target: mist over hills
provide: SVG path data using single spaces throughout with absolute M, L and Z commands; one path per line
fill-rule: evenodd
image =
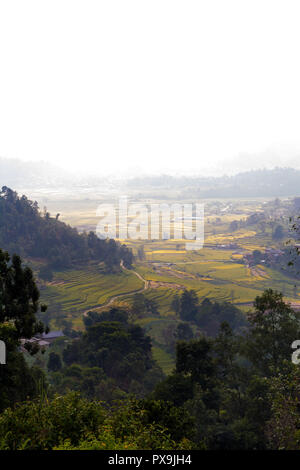
M 83 189 L 99 186 L 106 188 L 109 184 L 100 176 L 84 177 L 80 174 L 75 173 L 71 168 L 69 172 L 54 164 L 44 161 L 35 162 L 31 161 L 26 162 L 16 159 L 0 158 L 0 187 L 5 186 L 11 187 L 19 192 L 23 192 L 28 195 L 35 194 L 35 191 L 41 191 L 45 194 L 50 194 L 56 192 L 69 194 L 76 193 Z
M 67 181 L 71 181 L 70 175 L 65 171 L 58 167 L 47 162 L 42 161 L 38 162 L 26 162 L 16 159 L 0 158 L 0 184 L 1 188 L 3 185 L 10 186 L 15 188 L 27 186 L 35 187 L 44 186 L 44 187 L 57 185 L 58 184 L 62 184 Z
M 275 197 L 300 196 L 300 171 L 292 168 L 276 168 L 274 169 L 267 169 L 255 170 L 239 173 L 233 176 L 211 177 L 173 177 L 168 175 L 164 175 L 156 177 L 134 178 L 128 181 L 128 187 L 132 188 L 148 190 L 152 188 L 161 189 L 180 190 L 183 197 L 215 198 L 262 197 Z
M 64 191 L 79 191 L 98 187 L 108 191 L 113 190 L 146 192 L 151 195 L 151 189 L 156 191 L 163 190 L 175 190 L 177 194 L 183 197 L 210 198 L 266 197 L 277 197 L 300 196 L 300 170 L 293 168 L 258 169 L 238 173 L 230 176 L 226 175 L 215 177 L 197 175 L 193 176 L 172 176 L 167 174 L 156 176 L 143 176 L 124 179 L 112 176 L 108 177 L 96 174 L 92 177 L 75 175 L 48 162 L 25 162 L 15 159 L 0 158 L 0 186 L 8 186 L 18 190 L 25 188 L 51 190 L 60 188 Z

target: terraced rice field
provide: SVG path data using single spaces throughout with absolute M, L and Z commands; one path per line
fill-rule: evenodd
M 112 297 L 118 294 L 140 289 L 143 287 L 143 282 L 129 271 L 122 271 L 116 274 L 102 274 L 94 265 L 85 269 L 73 270 L 67 270 L 55 273 L 55 281 L 41 288 L 41 299 L 49 306 L 50 312 L 61 312 L 61 315 L 73 320 L 81 319 L 83 312 L 90 308 L 104 304 Z
M 295 281 L 278 271 L 272 270 L 262 265 L 251 268 L 244 264 L 242 253 L 273 246 L 269 233 L 259 233 L 255 230 L 240 230 L 232 234 L 228 233 L 228 223 L 236 218 L 228 215 L 223 217 L 221 225 L 216 228 L 219 233 L 214 233 L 216 229 L 210 222 L 206 228 L 206 236 L 204 249 L 197 251 L 185 251 L 185 240 L 150 241 L 130 240 L 126 241 L 136 254 L 142 245 L 144 250 L 144 259 L 137 259 L 134 269 L 143 279 L 138 278 L 133 272 L 122 270 L 116 274 L 104 274 L 95 266 L 54 273 L 54 281 L 41 289 L 42 300 L 48 304 L 50 317 L 54 318 L 54 326 L 57 317 L 66 318 L 78 329 L 83 327 L 82 318 L 83 312 L 106 303 L 120 294 L 114 303 L 130 306 L 132 302 L 132 292 L 144 288 L 143 278 L 148 281 L 144 295 L 157 303 L 159 314 L 136 320 L 152 338 L 154 357 L 166 373 L 170 373 L 174 366 L 174 358 L 165 345 L 164 330 L 177 323 L 179 319 L 175 315 L 171 307 L 174 296 L 184 289 L 194 289 L 201 300 L 207 297 L 219 301 L 231 301 L 244 311 L 249 310 L 254 299 L 267 287 L 282 291 L 288 301 L 299 303 L 298 291 L 295 287 Z M 238 249 L 229 248 L 223 249 L 220 244 L 238 244 Z

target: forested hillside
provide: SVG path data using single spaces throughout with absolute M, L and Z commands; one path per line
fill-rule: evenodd
M 93 260 L 99 262 L 103 261 L 108 269 L 119 267 L 122 258 L 126 267 L 131 266 L 133 257 L 131 252 L 125 245 L 121 245 L 113 240 L 101 240 L 92 232 L 79 234 L 77 230 L 59 220 L 59 214 L 52 218 L 46 210 L 42 214 L 37 203 L 29 200 L 26 196 L 20 196 L 9 188 L 4 186 L 0 193 L 0 247 L 11 253 L 18 253 L 25 257 L 39 258 L 45 260 L 50 268 L 57 269 L 70 267 Z

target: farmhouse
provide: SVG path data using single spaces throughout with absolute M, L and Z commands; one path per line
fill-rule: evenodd
M 267 263 L 271 264 L 277 261 L 279 257 L 283 255 L 284 253 L 282 250 L 278 249 L 270 248 L 266 248 L 264 252 L 260 252 L 259 250 L 255 250 L 254 252 L 244 254 L 244 261 L 247 265 L 251 266 L 262 263 Z
M 50 343 L 51 343 L 58 338 L 63 337 L 64 337 L 64 335 L 62 331 L 58 330 L 56 331 L 51 331 L 48 333 L 43 333 L 41 336 L 42 340 L 46 341 Z
M 63 332 L 58 330 L 59 331 L 52 331 L 48 333 L 44 333 L 31 338 L 32 339 L 21 338 L 21 351 L 26 352 L 25 343 L 37 344 L 41 349 L 45 349 L 49 347 L 53 341 L 57 339 L 57 338 L 64 337 L 64 336 Z

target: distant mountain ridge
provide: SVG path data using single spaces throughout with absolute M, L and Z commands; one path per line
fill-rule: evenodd
M 180 190 L 182 196 L 187 197 L 217 198 L 244 197 L 277 197 L 300 196 L 300 171 L 292 168 L 277 168 L 248 171 L 233 176 L 213 177 L 176 177 L 165 175 L 155 177 L 133 178 L 127 182 L 129 189 L 144 189 L 149 190 L 150 188 L 161 189 Z
M 146 191 L 151 194 L 151 190 L 174 190 L 179 191 L 179 195 L 183 197 L 215 198 L 246 197 L 277 197 L 300 196 L 300 170 L 292 168 L 261 169 L 242 172 L 232 176 L 222 176 L 214 177 L 202 175 L 188 176 L 173 176 L 166 174 L 155 176 L 143 176 L 126 179 L 120 179 L 112 175 L 108 178 L 96 174 L 91 177 L 71 174 L 52 164 L 45 162 L 25 162 L 15 159 L 0 158 L 0 187 L 4 186 L 13 187 L 19 190 L 40 188 L 46 189 L 60 188 L 79 191 L 88 188 L 101 188 L 106 191 L 112 188 L 123 191 L 130 190 L 137 190 Z

